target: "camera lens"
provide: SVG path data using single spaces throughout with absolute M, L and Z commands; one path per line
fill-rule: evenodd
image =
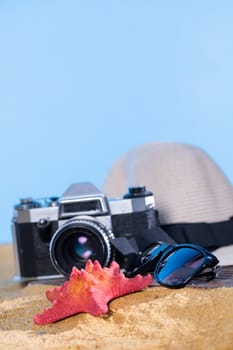
M 112 233 L 103 225 L 99 222 L 91 218 L 79 217 L 68 221 L 56 231 L 50 243 L 50 257 L 53 264 L 57 271 L 69 278 L 69 276 L 73 266 L 80 268 L 78 269 L 84 268 L 88 259 L 94 260 L 98 260 L 102 266 L 106 266 L 110 260 L 111 256 L 111 248 L 109 239 L 113 237 Z
M 77 265 L 83 267 L 88 259 L 94 260 L 97 259 L 103 259 L 104 246 L 102 240 L 91 232 L 86 229 L 85 231 L 79 228 L 73 228 L 66 232 L 66 239 L 64 239 L 62 250 L 64 258 L 71 261 Z

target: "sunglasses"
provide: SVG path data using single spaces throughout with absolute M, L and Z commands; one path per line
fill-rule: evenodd
M 127 273 L 127 277 L 132 277 L 137 274 L 144 274 L 150 272 L 154 274 L 154 279 L 161 285 L 171 288 L 179 288 L 183 287 L 187 284 L 194 278 L 200 278 L 205 277 L 209 280 L 213 279 L 216 275 L 219 260 L 214 255 L 204 248 L 200 246 L 192 244 L 184 244 L 172 245 L 164 243 L 160 243 L 155 246 L 140 254 L 137 260 L 136 267 L 131 271 Z

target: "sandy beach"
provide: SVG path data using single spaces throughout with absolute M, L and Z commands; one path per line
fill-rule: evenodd
M 149 349 L 222 349 L 233 349 L 233 288 L 224 287 L 214 288 L 208 288 L 186 287 L 182 289 L 174 290 L 161 287 L 149 287 L 142 291 L 118 298 L 109 303 L 109 311 L 106 315 L 95 317 L 85 313 L 81 313 L 58 322 L 44 326 L 35 325 L 32 318 L 36 313 L 40 313 L 49 303 L 45 296 L 45 290 L 54 286 L 35 284 L 23 287 L 11 280 L 14 273 L 13 254 L 11 245 L 0 246 L 0 349 L 103 349 L 107 350 L 124 349 Z

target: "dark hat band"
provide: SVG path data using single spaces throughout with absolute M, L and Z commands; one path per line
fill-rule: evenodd
M 163 225 L 162 227 L 170 237 L 174 239 L 178 243 L 191 243 L 199 245 L 209 250 L 214 250 L 222 246 L 233 244 L 233 218 L 228 219 L 230 220 L 212 223 L 179 223 L 175 224 Z

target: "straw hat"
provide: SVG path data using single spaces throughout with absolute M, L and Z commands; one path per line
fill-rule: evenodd
M 113 164 L 106 177 L 103 186 L 104 192 L 110 197 L 122 197 L 129 186 L 142 184 L 147 186 L 147 189 L 154 193 L 156 203 L 162 228 L 178 243 L 195 243 L 213 251 L 220 261 L 221 265 L 233 265 L 233 189 L 232 185 L 223 172 L 208 154 L 194 145 L 171 142 L 152 142 L 140 146 L 125 153 Z
M 129 186 L 143 184 L 147 186 L 147 189 L 153 192 L 156 200 L 156 206 L 159 211 L 160 223 L 164 225 L 178 223 L 195 223 L 204 222 L 211 223 L 229 220 L 233 215 L 233 188 L 230 182 L 218 166 L 208 154 L 198 147 L 188 144 L 169 142 L 154 142 L 142 145 L 122 155 L 113 165 L 106 177 L 104 182 L 103 189 L 106 194 L 111 197 L 121 197 L 126 191 Z

